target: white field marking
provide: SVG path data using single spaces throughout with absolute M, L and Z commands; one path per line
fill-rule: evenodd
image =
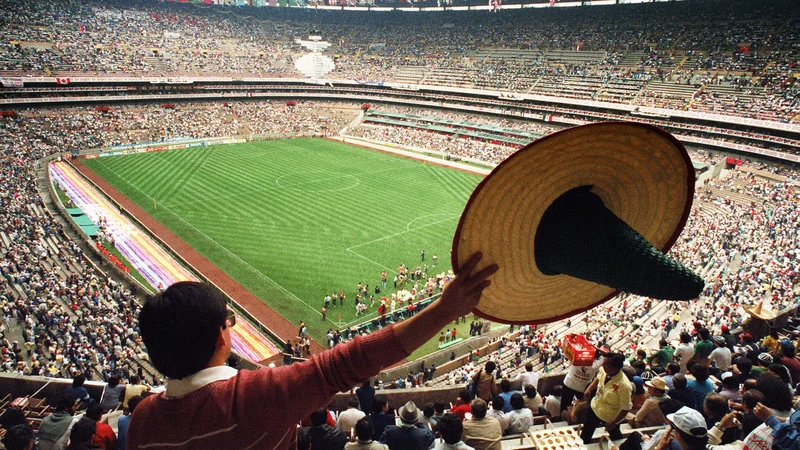
M 168 205 L 167 207 L 185 206 L 200 203 L 205 203 L 216 200 L 227 199 L 240 196 L 246 196 L 276 189 L 283 189 L 287 187 L 291 187 L 300 186 L 306 184 L 310 184 L 324 180 L 318 179 L 303 183 L 299 183 L 286 186 L 275 185 L 277 186 L 269 186 L 262 188 L 249 191 L 244 191 L 216 197 L 210 197 L 191 201 L 175 203 Z M 418 166 L 415 164 L 406 166 L 408 167 L 393 168 L 353 174 L 348 174 L 337 177 L 331 179 L 341 178 L 345 176 L 369 175 L 389 171 L 393 171 Z M 279 179 L 291 174 L 285 174 L 276 179 L 277 184 Z M 300 174 L 304 172 L 296 172 Z
M 411 228 L 411 224 L 412 224 L 418 220 L 423 218 L 430 217 L 441 216 L 445 214 L 446 213 L 435 213 L 433 214 L 423 215 L 415 218 L 408 222 L 406 226 L 406 231 L 411 231 L 416 229 L 418 228 Z
M 132 183 L 126 178 L 120 175 L 114 170 L 106 165 L 102 160 L 102 158 L 97 158 L 98 162 L 116 176 L 121 179 L 130 186 L 141 193 L 149 199 L 154 201 L 158 200 L 149 195 Z
M 182 217 L 172 211 L 168 208 L 164 207 L 169 212 L 177 218 L 196 231 L 223 250 L 264 279 L 268 281 L 290 296 L 309 308 L 317 314 L 321 316 L 321 312 L 317 310 L 290 291 L 257 269 L 237 255 L 197 228 Z M 326 318 L 326 320 L 331 320 Z
M 396 274 L 397 272 L 394 270 L 375 261 L 359 253 L 354 251 L 350 248 L 347 248 L 346 251 L 356 255 L 357 256 L 362 258 L 378 266 L 387 270 L 388 271 Z
M 459 214 L 454 216 L 453 216 L 415 228 L 407 229 L 404 231 L 372 240 L 364 243 L 358 244 L 354 246 L 349 247 L 345 250 L 350 251 L 356 248 L 360 247 L 377 242 L 388 239 L 418 230 L 442 223 L 456 218 L 460 218 L 462 216 Z

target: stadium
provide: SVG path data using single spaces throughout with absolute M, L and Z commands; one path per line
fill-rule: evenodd
M 384 414 L 401 422 L 408 400 L 436 415 L 419 414 L 433 432 L 444 409 L 476 416 L 462 391 L 494 365 L 491 393 L 524 391 L 534 378 L 530 425 L 509 427 L 489 443 L 468 439 L 465 420 L 463 440 L 475 448 L 546 448 L 550 431 L 583 436 L 579 446 L 598 447 L 666 427 L 666 411 L 654 426 L 639 417 L 652 379 L 674 362 L 694 387 L 703 377 L 692 366 L 706 367 L 714 391 L 723 395 L 728 372 L 745 384 L 747 367 L 769 359 L 763 370 L 785 379 L 792 392 L 762 393 L 768 408 L 772 397 L 793 396 L 799 380 L 797 260 L 800 201 L 795 188 L 800 157 L 800 8 L 792 1 L 697 0 L 642 3 L 622 0 L 575 1 L 371 0 L 261 2 L 115 0 L 59 3 L 36 0 L 4 1 L 0 32 L 0 102 L 2 294 L 0 432 L 13 438 L 6 418 L 22 413 L 43 448 L 50 448 L 42 445 L 64 391 L 83 375 L 88 397 L 80 409 L 99 403 L 115 434 L 131 393 L 146 385 L 152 395 L 166 391 L 171 378 L 158 371 L 141 336 L 138 317 L 146 300 L 179 281 L 201 281 L 220 294 L 236 319 L 229 336 L 232 368 L 266 371 L 324 361 L 328 353 L 382 337 L 438 303 L 458 271 L 451 261 L 454 234 L 473 191 L 492 170 L 531 142 L 580 125 L 625 122 L 657 127 L 673 135 L 688 151 L 695 181 L 693 205 L 670 256 L 702 277 L 706 288 L 692 301 L 664 301 L 628 292 L 562 319 L 509 325 L 483 315 L 463 314 L 367 380 L 390 405 Z M 575 368 L 599 368 L 601 354 L 624 354 L 634 396 L 614 432 L 590 431 L 590 417 L 577 415 Z M 275 448 L 343 447 L 318 440 L 313 416 L 284 440 L 268 440 Z M 357 442 L 354 422 L 346 429 L 339 423 L 355 393 L 352 379 L 329 403 L 330 426 Z M 732 354 L 724 363 L 692 351 L 721 337 Z M 597 362 L 578 360 L 565 336 L 573 335 L 589 343 Z M 742 404 L 713 415 L 704 392 L 695 407 L 710 427 Z M 741 430 L 727 434 L 722 444 L 753 447 Z M 129 392 L 112 406 L 107 397 L 118 380 Z M 173 443 L 168 448 L 221 448 L 217 444 Z M 667 347 L 671 361 L 652 362 Z

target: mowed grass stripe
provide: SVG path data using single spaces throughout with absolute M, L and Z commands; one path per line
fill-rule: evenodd
M 317 320 L 323 294 L 343 290 L 347 296 L 345 307 L 329 313 L 329 319 L 341 314 L 343 323 L 355 320 L 355 283 L 362 282 L 374 287 L 384 266 L 394 269 L 402 262 L 414 268 L 419 262 L 419 253 L 424 247 L 428 255 L 439 254 L 438 272 L 449 269 L 448 255 L 457 219 L 472 188 L 477 184 L 479 177 L 402 158 L 323 140 L 295 139 L 160 152 L 161 162 L 147 154 L 86 160 L 89 165 L 155 217 L 292 322 Z M 311 325 L 312 336 L 321 340 L 329 324 Z M 154 208 L 148 196 L 159 198 L 159 206 Z

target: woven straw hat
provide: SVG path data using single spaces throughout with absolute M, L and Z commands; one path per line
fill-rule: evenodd
M 754 317 L 767 321 L 773 320 L 777 317 L 774 311 L 763 306 L 763 300 L 753 307 L 744 307 L 745 311 Z
M 687 299 L 696 297 L 704 285 L 700 278 L 662 254 L 674 244 L 684 226 L 691 208 L 695 178 L 694 170 L 685 148 L 670 134 L 653 126 L 630 123 L 598 123 L 564 130 L 544 137 L 526 146 L 501 163 L 478 185 L 468 202 L 455 234 L 452 256 L 453 267 L 459 267 L 476 251 L 483 252 L 482 266 L 498 263 L 499 267 L 474 313 L 487 319 L 516 324 L 545 323 L 574 315 L 613 297 L 620 289 L 656 298 Z M 615 280 L 619 276 L 628 276 L 647 289 Z M 650 268 L 651 259 L 666 267 Z M 618 247 L 625 247 L 624 255 L 617 255 Z M 631 252 L 642 255 L 633 258 L 627 255 Z

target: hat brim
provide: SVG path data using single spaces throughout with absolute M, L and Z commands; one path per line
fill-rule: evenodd
M 460 219 L 453 242 L 452 265 L 457 269 L 476 251 L 483 252 L 482 267 L 496 262 L 499 266 L 474 313 L 486 319 L 513 324 L 546 323 L 565 318 L 598 305 L 619 293 L 617 289 L 564 275 L 544 275 L 535 264 L 534 240 L 541 218 L 547 208 L 564 193 L 577 187 L 591 185 L 606 207 L 664 253 L 673 246 L 688 219 L 693 199 L 695 177 L 691 159 L 682 144 L 670 134 L 654 126 L 634 123 L 610 122 L 580 126 L 554 133 L 529 144 L 498 165 L 474 190 Z
M 649 381 L 645 381 L 645 386 L 653 388 L 659 390 L 663 391 L 667 391 L 668 390 L 668 386 L 664 385 L 663 387 L 654 385 L 654 384 Z
M 745 311 L 752 316 L 766 321 L 773 320 L 777 317 L 772 310 L 764 310 L 763 308 L 759 311 L 755 311 L 755 307 L 744 307 Z

